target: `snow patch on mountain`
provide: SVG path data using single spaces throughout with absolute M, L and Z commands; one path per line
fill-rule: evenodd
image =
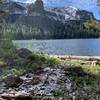
M 78 14 L 77 16 L 77 11 L 78 13 L 79 9 L 72 6 L 64 6 L 66 7 L 54 8 L 45 9 L 48 13 L 49 11 L 48 16 L 49 18 L 53 18 L 53 19 L 65 22 L 65 21 L 70 20 L 79 20 L 80 18 Z

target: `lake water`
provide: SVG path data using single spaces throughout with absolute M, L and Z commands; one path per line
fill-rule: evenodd
M 37 51 L 47 54 L 53 54 L 66 55 L 70 55 L 85 56 L 100 56 L 100 39 L 66 39 L 64 40 L 21 40 L 13 41 L 14 45 L 18 48 L 28 48 L 33 51 Z

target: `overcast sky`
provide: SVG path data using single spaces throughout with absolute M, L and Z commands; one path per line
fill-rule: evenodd
M 96 5 L 96 0 L 43 0 L 46 7 L 47 6 L 54 6 L 52 7 L 59 6 L 57 7 L 63 6 L 70 5 L 83 9 L 93 12 L 97 19 L 100 19 L 100 15 L 97 13 L 100 11 L 100 7 L 99 9 Z M 25 2 L 33 2 L 36 0 L 16 0 L 14 1 Z

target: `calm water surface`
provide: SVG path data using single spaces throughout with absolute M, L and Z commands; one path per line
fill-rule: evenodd
M 37 51 L 47 54 L 53 54 L 66 55 L 70 55 L 85 56 L 100 56 L 100 39 L 67 39 L 65 40 L 21 40 L 13 41 L 14 45 L 19 48 L 28 48 L 33 51 Z

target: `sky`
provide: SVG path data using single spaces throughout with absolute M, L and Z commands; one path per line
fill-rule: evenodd
M 43 0 L 43 1 L 45 5 L 45 6 L 54 7 L 60 7 L 64 6 L 69 5 L 82 9 L 87 10 L 91 12 L 93 12 L 93 14 L 94 14 L 96 18 L 100 20 L 100 15 L 99 14 L 100 8 L 96 6 L 96 1 L 98 0 Z M 23 2 L 27 3 L 25 2 L 30 3 L 36 1 L 34 0 L 15 0 L 13 1 Z

